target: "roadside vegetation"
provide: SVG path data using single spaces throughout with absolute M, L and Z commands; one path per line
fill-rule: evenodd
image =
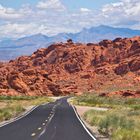
M 112 140 L 140 140 L 140 99 L 138 98 L 129 98 L 109 97 L 100 97 L 96 94 L 88 95 L 90 94 L 84 94 L 86 95 L 81 95 L 83 96 L 76 97 L 72 100 L 73 104 L 85 106 L 102 107 L 108 108 L 109 109 L 108 111 L 92 110 L 86 111 L 82 118 L 92 126 L 96 126 L 101 134 L 106 136 L 110 138 Z
M 9 120 L 10 118 L 15 117 L 26 110 L 28 108 L 30 108 L 36 105 L 41 105 L 39 104 L 47 103 L 53 101 L 53 99 L 46 97 L 39 97 L 23 96 L 0 96 L 0 122 L 3 121 Z

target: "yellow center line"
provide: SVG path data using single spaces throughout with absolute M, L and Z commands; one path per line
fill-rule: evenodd
M 41 127 L 39 127 L 38 130 L 41 130 Z
M 44 126 L 45 124 L 46 123 L 41 124 Z
M 32 133 L 31 135 L 33 138 L 36 134 L 37 133 Z

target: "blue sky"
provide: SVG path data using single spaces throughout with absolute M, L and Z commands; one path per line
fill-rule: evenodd
M 115 27 L 122 27 L 136 29 L 140 29 L 140 0 L 0 0 L 0 39 L 5 37 L 12 38 L 17 38 L 40 33 L 50 36 L 60 33 L 66 32 L 69 33 L 74 33 L 79 31 L 85 28 L 89 28 L 94 26 L 98 26 L 102 24 Z
M 73 9 L 80 8 L 82 6 L 83 8 L 83 6 L 87 8 L 93 9 L 97 9 L 101 7 L 105 4 L 113 2 L 117 2 L 119 0 L 61 0 L 68 8 Z M 22 7 L 20 6 L 24 4 L 28 4 L 30 3 L 32 5 L 38 4 L 36 3 L 40 1 L 38 0 L 0 0 L 0 4 L 4 5 L 2 6 L 17 8 Z
M 22 6 L 20 5 L 31 3 L 29 4 L 34 5 L 40 0 L 0 0 L 0 4 L 4 5 L 3 6 L 9 7 L 18 8 Z
M 69 9 L 74 9 L 82 7 L 84 7 L 92 9 L 97 9 L 108 3 L 115 2 L 119 1 L 117 0 L 63 0 L 63 3 L 67 5 L 67 7 L 71 8 Z

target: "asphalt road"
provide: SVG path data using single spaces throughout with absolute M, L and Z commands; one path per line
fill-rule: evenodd
M 78 118 L 77 114 L 75 112 L 74 108 L 70 105 L 68 104 L 67 99 L 68 98 L 62 98 L 64 99 L 60 99 L 53 103 L 51 103 L 37 107 L 36 109 L 26 116 L 17 121 L 16 121 L 5 126 L 0 128 L 0 140 L 96 140 Z

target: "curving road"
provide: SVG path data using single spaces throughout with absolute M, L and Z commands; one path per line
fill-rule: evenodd
M 14 122 L 4 126 L 0 128 L 0 140 L 96 140 L 93 136 L 87 129 L 80 119 L 75 110 L 72 106 L 68 104 L 67 99 L 68 98 L 62 98 L 64 99 L 60 99 L 55 102 L 44 105 L 42 105 L 36 108 L 36 109 L 26 116 Z

